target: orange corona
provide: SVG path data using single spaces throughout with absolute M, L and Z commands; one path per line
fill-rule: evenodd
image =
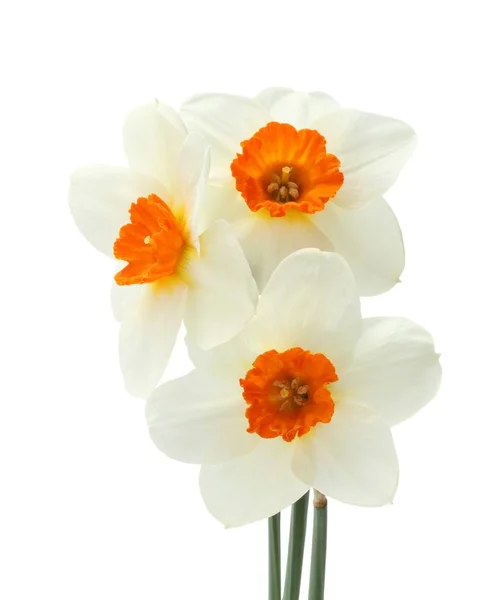
M 329 423 L 333 415 L 335 404 L 326 385 L 337 381 L 338 377 L 333 365 L 325 355 L 304 350 L 298 346 L 283 352 L 271 350 L 259 355 L 253 363 L 253 367 L 240 382 L 243 389 L 243 396 L 248 406 L 245 413 L 249 422 L 248 433 L 255 433 L 264 438 L 282 437 L 285 441 L 289 442 L 308 433 L 317 423 Z
M 288 211 L 297 211 L 310 214 L 323 210 L 326 202 L 336 194 L 343 183 L 343 173 L 339 170 L 340 162 L 336 156 L 326 152 L 326 139 L 315 130 L 307 129 L 296 130 L 292 125 L 271 122 L 258 131 L 249 139 L 241 143 L 242 151 L 231 164 L 231 171 L 236 183 L 236 188 L 242 195 L 250 209 L 255 212 L 265 208 L 272 217 L 281 217 L 286 215 Z
M 184 251 L 186 244 L 181 225 L 176 218 L 168 205 L 155 194 L 151 194 L 146 198 L 142 197 L 130 206 L 130 222 L 122 227 L 119 232 L 119 236 L 114 245 L 114 257 L 130 263 L 115 275 L 115 280 L 118 285 L 128 285 L 154 282 L 174 274 Z

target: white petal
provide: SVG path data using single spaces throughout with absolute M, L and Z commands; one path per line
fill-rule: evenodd
M 218 376 L 212 371 L 203 369 L 194 371 L 183 377 L 166 383 L 157 388 L 147 401 L 146 414 L 150 435 L 155 444 L 162 452 L 175 459 L 184 462 L 204 464 L 225 461 L 252 451 L 259 441 L 258 436 L 247 433 L 248 421 L 245 416 L 246 404 L 243 398 L 238 378 Z
M 127 318 L 131 313 L 143 292 L 145 292 L 145 286 L 141 285 L 117 285 L 113 280 L 111 290 L 111 305 L 113 314 L 116 320 L 120 322 Z M 121 261 L 120 265 L 128 263 Z
M 360 305 L 353 276 L 346 262 L 339 255 L 312 249 L 304 249 L 293 254 L 280 263 L 265 288 L 260 298 L 257 309 L 257 317 L 247 327 L 250 336 L 257 339 L 258 347 L 273 348 L 280 350 L 296 346 L 315 352 L 330 352 L 330 359 L 341 361 L 348 344 L 353 342 L 360 329 Z
M 268 110 L 270 114 L 270 120 L 282 123 L 289 123 L 298 129 L 309 128 L 318 118 L 338 110 L 341 106 L 330 96 L 321 92 L 300 92 L 285 88 L 269 88 L 261 92 L 255 99 Z
M 317 489 L 327 496 L 346 503 L 363 506 L 380 506 L 391 502 L 396 491 L 398 480 L 398 464 L 392 437 L 388 426 L 369 407 L 348 403 L 336 404 L 333 418 L 329 424 L 317 424 L 311 435 L 299 439 L 293 464 L 293 468 L 298 477 L 311 487 Z
M 230 175 L 230 164 L 241 149 L 239 143 L 252 137 L 257 130 L 266 125 L 267 121 L 267 112 L 256 102 L 248 98 L 224 94 L 205 94 L 192 97 L 181 106 L 181 115 L 189 130 L 197 131 L 203 134 L 212 147 L 212 160 L 211 173 L 212 177 L 225 177 Z
M 203 350 L 200 346 L 196 345 L 193 339 L 186 337 L 186 344 L 189 356 L 193 364 L 197 368 L 211 369 L 215 372 L 225 372 L 229 376 L 233 376 L 237 378 L 242 378 L 247 373 L 258 354 L 257 349 L 250 346 L 247 332 L 244 330 L 229 341 L 208 350 Z
M 401 318 L 374 318 L 363 320 L 362 336 L 356 344 L 353 364 L 340 375 L 341 394 L 367 404 L 375 410 L 392 426 L 410 417 L 431 400 L 435 395 L 439 387 L 441 378 L 441 367 L 439 363 L 439 355 L 435 352 L 432 338 L 426 330 L 411 321 Z
M 344 182 L 334 201 L 341 206 L 354 208 L 372 200 L 386 191 L 396 180 L 400 171 L 413 152 L 416 140 L 415 134 L 411 127 L 401 121 L 369 113 L 348 109 L 342 109 L 315 121 L 314 126 L 327 140 L 327 151 L 336 155 L 341 161 L 341 170 L 344 175 Z
M 120 228 L 130 221 L 129 209 L 132 203 L 137 201 L 141 197 L 146 197 L 150 194 L 155 194 L 166 201 L 168 197 L 167 189 L 157 180 L 151 177 L 137 173 L 129 169 L 103 166 L 96 166 L 79 169 L 72 174 L 69 195 L 69 203 L 72 214 L 79 229 L 92 245 L 107 255 L 113 257 L 113 245 L 118 236 Z
M 215 180 L 207 183 L 201 208 L 201 213 L 199 221 L 199 233 L 201 233 L 216 220 L 223 219 L 230 223 L 250 218 L 252 214 L 241 194 L 236 189 L 235 184 L 235 180 L 230 178 L 219 180 Z
M 404 247 L 400 227 L 392 210 L 383 198 L 379 197 L 373 201 L 357 210 L 349 210 L 338 206 L 334 203 L 328 202 L 324 210 L 313 216 L 314 223 L 321 229 L 333 244 L 335 251 L 343 256 L 349 264 L 356 278 L 359 296 L 371 296 L 385 292 L 397 283 L 404 268 Z
M 203 348 L 209 348 L 227 341 L 239 332 L 254 313 L 257 302 L 257 288 L 247 261 L 230 225 L 221 219 L 213 223 L 200 238 L 200 258 L 193 261 L 188 268 L 189 285 L 188 298 L 185 320 L 188 336 Z
M 138 107 L 127 116 L 123 128 L 123 139 L 124 149 L 130 165 L 135 170 L 152 176 L 158 179 L 170 188 L 173 183 L 177 161 L 186 133 L 185 127 L 177 113 L 170 107 L 159 102 Z
M 200 475 L 200 487 L 203 498 L 210 513 L 224 525 L 230 527 L 242 525 L 270 517 L 295 502 L 309 489 L 294 476 L 291 469 L 292 447 L 281 439 L 277 438 L 269 440 L 262 440 L 252 452 L 232 460 L 214 465 L 203 465 Z
M 281 261 L 295 251 L 304 248 L 316 248 L 329 251 L 333 250 L 332 244 L 322 232 L 312 221 L 309 216 L 298 214 L 290 214 L 283 217 L 273 218 L 261 211 L 257 213 L 252 213 L 244 219 L 232 224 L 235 230 L 250 265 L 260 291 L 264 288 L 273 271 Z
M 164 371 L 172 351 L 183 316 L 186 300 L 186 285 L 179 282 L 166 287 L 153 284 L 138 284 L 138 293 L 127 292 L 130 301 L 127 306 L 123 303 L 118 312 L 123 318 L 120 329 L 119 342 L 119 356 L 126 388 L 133 396 L 145 397 L 152 392 Z
M 210 150 L 208 145 L 199 133 L 189 133 L 185 139 L 177 162 L 176 171 L 174 175 L 173 198 L 172 202 L 174 211 L 184 220 L 189 238 L 194 247 L 199 248 L 198 235 L 200 227 L 199 222 L 202 202 L 206 187 L 210 163 Z

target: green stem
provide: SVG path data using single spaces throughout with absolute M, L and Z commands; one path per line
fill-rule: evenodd
M 291 514 L 290 534 L 285 584 L 283 600 L 299 600 L 303 559 L 306 531 L 307 515 L 309 496 L 309 491 L 292 505 Z
M 325 496 L 316 490 L 314 490 L 314 509 L 313 532 L 312 547 L 311 564 L 308 600 L 324 600 L 324 593 L 327 543 L 327 500 Z
M 281 596 L 281 547 L 280 524 L 280 513 L 278 513 L 268 519 L 268 538 L 269 560 L 269 600 L 280 600 Z

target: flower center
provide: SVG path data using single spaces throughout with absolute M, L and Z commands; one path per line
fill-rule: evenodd
M 265 208 L 273 218 L 285 216 L 290 209 L 310 214 L 323 210 L 327 201 L 335 196 L 343 183 L 343 174 L 339 169 L 341 163 L 335 155 L 327 153 L 325 138 L 315 130 L 307 129 L 296 130 L 292 125 L 271 122 L 258 131 L 249 139 L 241 142 L 242 154 L 238 154 L 231 164 L 231 171 L 236 183 L 236 187 L 252 211 L 256 212 Z
M 272 174 L 272 182 L 268 185 L 267 190 L 268 192 L 276 202 L 280 202 L 295 201 L 299 196 L 299 185 L 293 181 L 289 180 L 293 169 L 294 168 L 286 166 L 281 169 L 281 175 Z
M 279 388 L 279 391 L 277 401 L 281 402 L 279 411 L 293 409 L 297 406 L 303 406 L 307 404 L 309 399 L 309 386 L 301 382 L 299 378 L 296 377 L 290 380 L 275 380 L 272 385 Z
M 132 204 L 129 211 L 130 215 L 130 222 L 122 227 L 119 232 L 119 236 L 114 244 L 114 257 L 130 263 L 115 275 L 115 280 L 118 285 L 128 285 L 142 283 L 151 283 L 174 274 L 177 268 L 186 246 L 181 224 L 166 203 L 153 193 L 146 198 L 142 197 Z
M 329 423 L 333 415 L 335 404 L 326 386 L 338 380 L 334 366 L 325 355 L 304 350 L 300 347 L 295 347 L 280 353 L 275 350 L 268 351 L 258 356 L 244 378 L 240 380 L 245 401 L 248 405 L 245 414 L 249 422 L 248 432 L 257 434 L 264 438 L 280 437 L 289 442 L 308 433 L 318 423 Z

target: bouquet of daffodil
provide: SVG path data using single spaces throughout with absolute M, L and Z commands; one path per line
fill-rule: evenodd
M 147 423 L 152 440 L 164 454 L 184 462 L 201 464 L 200 490 L 208 511 L 229 528 L 268 518 L 269 546 L 269 600 L 282 598 L 280 559 L 280 511 L 293 505 L 283 600 L 299 599 L 309 493 L 313 489 L 314 519 L 309 600 L 323 599 L 327 534 L 327 497 L 364 507 L 390 504 L 398 483 L 398 464 L 390 428 L 414 414 L 436 394 L 442 374 L 431 336 L 425 329 L 404 318 L 361 318 L 359 296 L 382 294 L 397 283 L 404 266 L 403 242 L 397 220 L 382 195 L 394 182 L 416 143 L 412 128 L 393 119 L 341 107 L 323 93 L 301 93 L 279 88 L 265 90 L 253 99 L 217 94 L 195 96 L 177 111 L 158 102 L 134 110 L 126 119 L 122 136 L 129 167 L 96 166 L 75 171 L 70 185 L 70 207 L 79 229 L 96 248 L 119 262 L 112 289 L 113 312 L 120 323 L 119 354 L 126 390 L 145 399 Z M 186 376 L 160 384 L 182 322 L 187 330 L 186 341 L 195 369 Z

